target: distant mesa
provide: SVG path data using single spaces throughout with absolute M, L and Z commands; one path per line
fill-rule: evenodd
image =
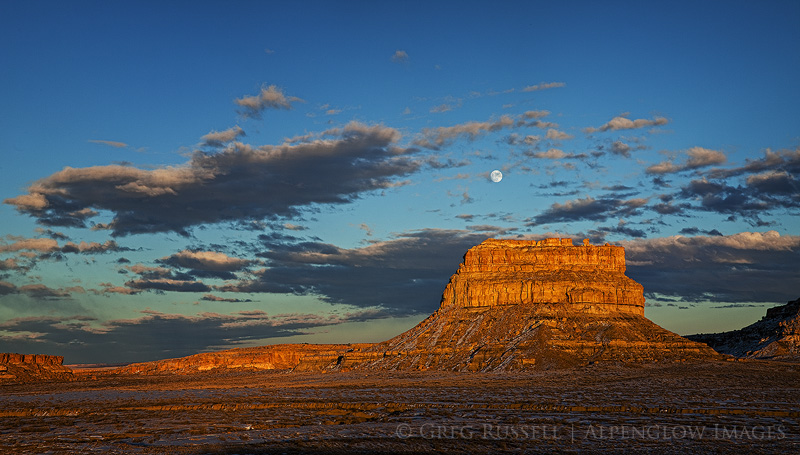
M 467 251 L 461 264 L 446 286 L 438 310 L 412 329 L 389 340 L 373 344 L 333 345 L 292 344 L 238 349 L 130 365 L 116 371 L 131 374 L 190 373 L 236 369 L 276 369 L 302 371 L 396 370 L 499 371 L 566 367 L 602 362 L 642 362 L 717 359 L 724 357 L 704 344 L 688 340 L 660 327 L 644 317 L 643 286 L 626 276 L 624 248 L 610 245 L 593 246 L 586 239 L 581 246 L 574 246 L 571 239 L 551 239 L 536 241 L 489 239 Z
M 738 330 L 713 334 L 703 334 L 691 335 L 686 338 L 707 344 L 719 352 L 742 358 L 782 360 L 800 360 L 800 298 L 786 304 L 768 309 L 765 316 L 760 320 L 748 326 Z
M 63 366 L 63 357 L 50 355 L 34 354 L 0 353 L 0 384 L 32 382 L 47 381 L 63 381 L 73 379 L 73 373 L 70 368 Z

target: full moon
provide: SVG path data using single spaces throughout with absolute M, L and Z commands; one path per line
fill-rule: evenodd
M 493 170 L 490 174 L 490 178 L 493 182 L 497 183 L 501 181 L 503 177 L 503 175 L 501 171 L 497 170 Z

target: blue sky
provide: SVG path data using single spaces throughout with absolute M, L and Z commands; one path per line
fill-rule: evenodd
M 648 318 L 680 334 L 735 329 L 757 320 L 768 307 L 796 298 L 800 250 L 800 87 L 795 80 L 800 66 L 800 6 L 795 2 L 605 2 L 8 2 L 0 19 L 0 176 L 0 351 L 64 354 L 67 363 L 142 361 L 230 347 L 287 342 L 379 342 L 405 330 L 438 308 L 439 297 L 465 250 L 489 237 L 532 238 L 560 236 L 626 246 L 629 275 L 645 286 Z M 488 179 L 494 168 L 505 174 L 498 184 Z

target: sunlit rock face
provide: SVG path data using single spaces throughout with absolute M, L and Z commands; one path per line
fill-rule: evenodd
M 337 360 L 340 354 L 353 348 L 349 345 L 333 344 L 326 345 L 320 344 L 281 344 L 268 346 L 245 348 L 239 348 L 215 352 L 197 354 L 186 357 L 131 364 L 116 370 L 117 373 L 132 374 L 162 374 L 166 373 L 185 374 L 191 374 L 208 371 L 253 370 L 320 370 Z M 351 345 L 359 348 L 367 345 Z
M 0 353 L 0 384 L 20 382 L 30 382 L 52 380 L 69 380 L 73 377 L 71 369 L 63 366 L 63 356 L 36 354 Z
M 619 312 L 644 315 L 643 287 L 625 275 L 625 256 L 623 247 L 607 245 L 599 246 L 589 245 L 587 240 L 580 246 L 573 246 L 571 239 L 547 239 L 539 241 L 504 240 L 490 239 L 468 250 L 461 265 L 446 287 L 442 299 L 442 306 L 475 307 L 513 305 L 572 304 L 585 313 L 601 314 Z
M 765 316 L 760 320 L 748 326 L 738 330 L 713 334 L 707 334 L 689 335 L 690 339 L 708 344 L 717 351 L 738 357 L 785 360 L 800 360 L 800 298 L 780 306 L 768 309 Z

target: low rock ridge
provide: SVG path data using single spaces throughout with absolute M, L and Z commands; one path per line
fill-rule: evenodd
M 280 344 L 267 346 L 233 349 L 222 351 L 197 354 L 185 357 L 132 364 L 113 370 L 113 374 L 163 374 L 167 373 L 190 374 L 207 371 L 248 370 L 320 370 L 332 364 L 336 364 L 338 358 L 348 352 L 365 348 L 369 344 Z
M 687 338 L 707 344 L 719 352 L 742 358 L 771 359 L 780 360 L 800 360 L 800 298 L 780 306 L 767 309 L 766 314 L 762 319 L 750 325 L 738 330 L 711 334 L 699 334 L 686 336 Z
M 63 356 L 36 354 L 0 353 L 0 384 L 14 383 L 19 382 L 32 382 L 52 380 L 69 380 L 73 378 L 72 370 L 70 368 L 63 366 Z

